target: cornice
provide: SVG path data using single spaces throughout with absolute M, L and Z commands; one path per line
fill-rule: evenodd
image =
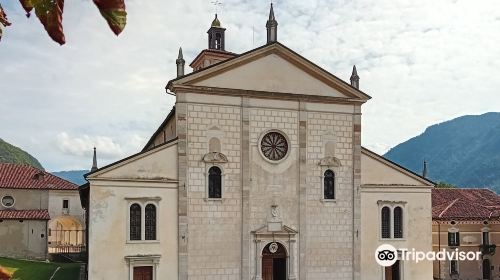
M 351 98 L 335 97 L 311 95 L 291 93 L 260 91 L 237 89 L 222 88 L 188 85 L 176 85 L 172 87 L 172 91 L 179 93 L 198 93 L 212 95 L 217 95 L 237 97 L 248 97 L 262 99 L 277 99 L 291 101 L 305 101 L 313 103 L 342 104 L 360 105 L 366 102 L 366 100 L 355 99 Z

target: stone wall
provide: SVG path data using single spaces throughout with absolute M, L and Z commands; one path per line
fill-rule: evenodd
M 352 264 L 353 248 L 352 244 L 353 218 L 353 179 L 352 175 L 353 161 L 353 116 L 348 114 L 319 112 L 309 112 L 307 120 L 307 214 L 307 239 L 306 259 L 307 279 L 353 279 Z M 328 168 L 335 172 L 335 201 L 323 200 L 323 174 Z M 334 156 L 340 160 L 341 166 L 337 167 L 318 165 L 319 160 L 327 156 Z M 327 147 L 333 147 L 332 151 L 327 151 Z
M 240 279 L 241 251 L 241 180 L 240 176 L 241 164 L 240 158 L 241 154 L 241 108 L 234 106 L 187 104 L 187 163 L 188 233 L 188 279 Z M 207 171 L 214 164 L 222 169 L 222 199 L 208 199 L 207 188 Z M 220 141 L 221 153 L 227 156 L 228 162 L 215 164 L 202 162 L 203 156 L 209 152 L 209 140 L 215 137 Z
M 179 267 L 187 266 L 188 279 L 253 279 L 259 260 L 256 256 L 253 232 L 267 225 L 272 205 L 277 205 L 283 224 L 297 231 L 301 237 L 299 247 L 288 253 L 294 255 L 300 270 L 301 279 L 353 279 L 353 188 L 353 170 L 354 148 L 360 144 L 354 137 L 355 116 L 351 105 L 329 105 L 317 110 L 308 110 L 298 102 L 282 102 L 243 98 L 236 102 L 230 98 L 218 98 L 219 105 L 211 104 L 206 95 L 196 94 L 180 95 L 178 100 L 191 102 L 178 102 L 177 109 L 180 114 L 185 105 L 187 216 L 187 261 Z M 209 142 L 214 136 L 220 140 L 221 152 L 228 157 L 228 163 L 216 163 L 223 170 L 223 190 L 222 199 L 208 199 L 207 188 L 207 172 L 212 164 L 203 162 L 202 157 L 210 151 Z M 280 163 L 273 163 L 263 157 L 260 151 L 259 141 L 264 134 L 273 130 L 279 131 L 287 137 L 290 148 L 288 155 Z M 336 174 L 336 199 L 332 201 L 323 201 L 323 172 L 330 167 Z M 318 161 L 328 155 L 340 159 L 342 166 L 336 167 L 319 166 Z M 183 130 L 181 124 L 178 137 L 182 141 Z M 300 147 L 304 147 L 302 156 Z M 248 181 L 248 187 L 242 187 Z M 305 191 L 301 193 L 301 185 Z

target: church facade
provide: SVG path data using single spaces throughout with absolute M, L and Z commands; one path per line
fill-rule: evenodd
M 225 50 L 225 30 L 216 16 L 208 32 L 208 49 L 202 51 L 190 65 L 195 70 L 189 74 L 184 73 L 185 62 L 180 49 L 177 61 L 177 77 L 167 83 L 167 93 L 175 95 L 177 104 L 141 152 L 88 174 L 88 244 L 89 248 L 88 279 L 253 279 L 257 280 L 302 279 L 430 279 L 432 275 L 432 263 L 398 263 L 397 267 L 383 268 L 375 263 L 374 254 L 378 245 L 388 243 L 400 247 L 431 251 L 431 190 L 433 183 L 361 147 L 361 106 L 371 98 L 359 89 L 359 78 L 354 67 L 350 85 L 309 61 L 277 41 L 277 24 L 272 7 L 267 25 L 268 41 L 266 45 L 242 54 L 235 54 Z

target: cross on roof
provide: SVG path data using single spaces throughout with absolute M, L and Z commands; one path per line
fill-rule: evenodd
M 222 6 L 223 3 L 221 1 L 217 0 L 215 1 L 210 2 L 215 6 L 215 12 L 217 15 L 218 11 L 218 7 L 221 6 Z

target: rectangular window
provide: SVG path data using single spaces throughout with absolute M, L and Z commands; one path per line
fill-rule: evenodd
M 451 260 L 450 263 L 450 274 L 453 275 L 457 275 L 458 273 L 458 261 L 456 260 Z
M 69 207 L 69 200 L 63 200 L 63 209 L 68 209 Z
M 452 247 L 460 246 L 460 243 L 459 232 L 448 232 L 448 246 L 454 246 Z
M 488 231 L 484 231 L 482 234 L 482 242 L 483 240 L 482 244 L 484 245 L 488 245 L 490 244 L 489 239 L 489 233 Z

